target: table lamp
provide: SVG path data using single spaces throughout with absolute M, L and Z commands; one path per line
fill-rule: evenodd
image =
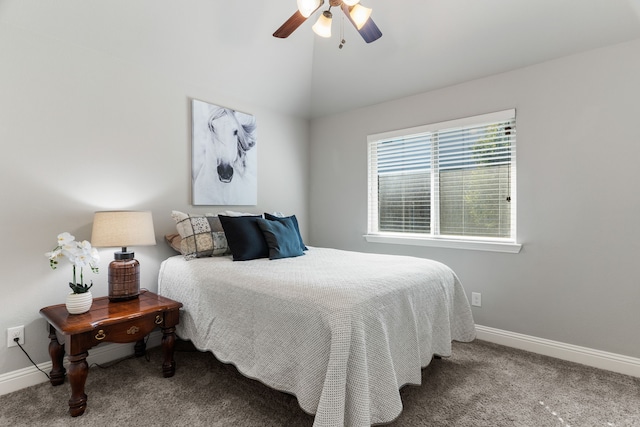
M 140 269 L 139 262 L 134 259 L 134 252 L 126 250 L 130 246 L 156 245 L 152 216 L 151 211 L 100 211 L 95 213 L 93 224 L 91 243 L 94 247 L 121 247 L 121 251 L 115 252 L 113 261 L 109 264 L 108 277 L 108 285 L 109 289 L 108 296 L 110 301 L 123 301 L 137 298 L 140 292 Z

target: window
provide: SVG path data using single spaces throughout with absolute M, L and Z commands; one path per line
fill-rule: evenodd
M 367 240 L 396 243 L 435 244 L 439 246 L 460 247 L 516 252 L 520 249 L 515 240 L 515 156 L 516 140 L 515 109 L 500 112 L 368 136 L 369 191 L 369 219 Z

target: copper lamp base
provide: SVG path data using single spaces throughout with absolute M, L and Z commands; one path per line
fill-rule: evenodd
M 138 297 L 140 293 L 140 271 L 139 262 L 133 258 L 133 252 L 116 252 L 115 257 L 116 259 L 109 264 L 108 277 L 108 294 L 109 300 L 113 302 L 130 300 Z

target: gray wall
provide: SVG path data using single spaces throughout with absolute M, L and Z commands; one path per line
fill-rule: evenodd
M 211 31 L 211 26 L 196 25 L 205 13 L 213 13 L 207 1 L 188 9 L 194 16 L 181 18 L 169 6 L 154 8 L 156 2 L 119 2 L 116 12 L 110 2 L 71 1 L 47 3 L 24 0 L 0 3 L 0 141 L 3 153 L 0 157 L 0 174 L 2 241 L 0 248 L 0 306 L 0 374 L 31 366 L 21 349 L 6 347 L 6 328 L 25 324 L 26 349 L 37 363 L 48 361 L 46 324 L 39 314 L 41 307 L 64 302 L 72 269 L 65 260 L 57 271 L 52 271 L 44 254 L 55 246 L 57 234 L 67 230 L 80 239 L 90 239 L 93 211 L 115 209 L 145 209 L 153 212 L 157 246 L 132 248 L 141 264 L 141 286 L 156 291 L 160 261 L 173 254 L 163 240 L 164 233 L 175 231 L 175 224 L 169 215 L 173 209 L 189 212 L 216 212 L 229 208 L 258 212 L 275 210 L 298 215 L 303 234 L 307 236 L 308 150 L 309 121 L 266 107 L 256 101 L 273 90 L 274 82 L 267 78 L 248 81 L 246 75 L 220 67 L 209 57 L 197 58 L 208 49 L 220 53 L 235 54 L 234 46 L 221 46 L 214 34 L 196 34 L 200 31 Z M 234 207 L 192 207 L 190 201 L 191 124 L 190 97 L 255 114 L 258 126 L 258 206 Z M 107 271 L 115 248 L 101 249 L 100 274 L 87 274 L 94 281 L 93 296 L 107 294 Z M 243 52 L 248 61 L 260 60 L 259 45 L 254 57 Z M 246 71 L 251 69 L 237 57 L 234 63 Z
M 310 241 L 314 245 L 361 251 L 411 255 L 439 260 L 449 265 L 457 272 L 467 292 L 481 292 L 483 306 L 473 309 L 476 324 L 640 358 L 640 309 L 640 279 L 637 273 L 640 236 L 640 174 L 637 164 L 640 154 L 640 84 L 640 41 L 634 41 L 447 88 L 311 121 L 311 158 Z M 367 226 L 367 188 L 366 135 L 501 110 L 517 108 L 517 139 L 518 241 L 524 245 L 520 254 L 512 254 L 368 243 L 363 239 Z
M 65 230 L 89 240 L 93 211 L 107 209 L 149 209 L 153 211 L 158 246 L 134 248 L 142 266 L 142 286 L 155 291 L 159 263 L 171 253 L 161 237 L 175 228 L 168 214 L 173 208 L 193 212 L 216 212 L 223 208 L 190 206 L 190 98 L 196 98 L 255 114 L 258 121 L 258 206 L 238 208 L 257 212 L 277 210 L 297 215 L 308 244 L 366 251 L 410 254 L 442 260 L 457 271 L 468 291 L 483 292 L 483 308 L 473 310 L 478 324 L 640 357 L 639 314 L 640 286 L 635 269 L 638 247 L 637 159 L 640 136 L 635 122 L 639 116 L 640 42 L 626 44 L 311 122 L 312 147 L 308 146 L 310 125 L 294 113 L 308 108 L 312 51 L 305 43 L 314 41 L 312 32 L 281 42 L 265 35 L 273 30 L 259 12 L 270 5 L 260 3 L 242 22 L 213 22 L 211 17 L 222 16 L 229 7 L 242 14 L 242 3 L 195 0 L 192 8 L 183 9 L 168 0 L 43 2 L 39 0 L 0 0 L 0 188 L 3 244 L 0 248 L 0 338 L 0 375 L 31 365 L 18 348 L 6 348 L 6 328 L 25 324 L 26 349 L 38 363 L 48 360 L 45 325 L 37 310 L 64 301 L 71 268 L 50 271 L 44 253 L 52 249 L 57 234 Z M 519 255 L 368 244 L 361 238 L 366 229 L 366 134 L 515 107 L 518 111 L 518 141 L 519 239 L 525 246 Z M 93 276 L 95 296 L 106 295 L 107 267 L 114 249 L 102 249 L 101 274 Z

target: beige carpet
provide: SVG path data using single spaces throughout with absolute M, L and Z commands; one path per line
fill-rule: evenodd
M 454 343 L 454 352 L 451 358 L 433 361 L 423 372 L 423 384 L 419 386 L 406 386 L 401 391 L 404 409 L 399 418 L 389 425 L 395 427 L 433 426 L 478 427 L 520 426 L 607 427 L 640 426 L 640 379 L 612 373 L 508 348 L 477 340 L 469 344 Z M 158 348 L 149 351 L 149 358 L 127 359 L 106 369 L 92 366 L 87 381 L 88 407 L 83 417 L 71 418 L 67 413 L 70 388 L 68 382 L 58 388 L 45 383 L 0 397 L 0 426 L 311 426 L 314 419 L 299 408 L 295 397 L 272 390 L 258 382 L 241 376 L 234 367 L 220 363 L 211 354 L 191 351 L 184 344 L 179 346 L 175 356 L 177 367 L 176 375 L 169 379 L 161 378 L 161 354 Z

